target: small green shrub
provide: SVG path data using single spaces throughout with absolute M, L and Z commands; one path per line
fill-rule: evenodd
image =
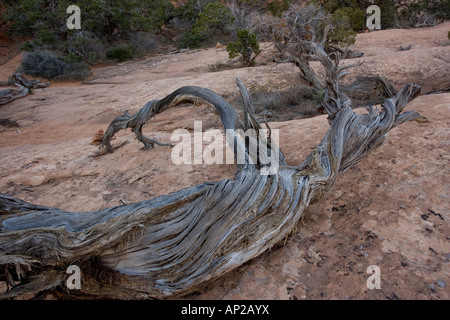
M 242 56 L 244 64 L 247 67 L 252 65 L 257 55 L 261 52 L 258 40 L 256 34 L 246 29 L 242 29 L 237 31 L 236 35 L 238 40 L 228 43 L 226 49 L 228 53 L 230 60 L 240 55 Z
M 118 47 L 108 50 L 106 54 L 106 58 L 110 60 L 115 60 L 119 62 L 123 62 L 124 61 L 133 59 L 133 50 L 132 46 L 127 45 L 123 45 Z
M 21 49 L 23 51 L 30 52 L 34 50 L 35 48 L 33 41 L 28 40 L 26 41 L 22 44 Z

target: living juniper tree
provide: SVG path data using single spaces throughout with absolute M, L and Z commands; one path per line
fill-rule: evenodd
M 240 55 L 242 57 L 244 66 L 247 67 L 251 66 L 254 62 L 255 58 L 261 53 L 261 51 L 258 40 L 257 35 L 250 31 L 246 29 L 241 29 L 236 32 L 236 41 L 229 42 L 226 47 L 228 53 L 230 58 L 232 59 Z

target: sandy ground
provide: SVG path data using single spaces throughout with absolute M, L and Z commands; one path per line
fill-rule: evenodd
M 430 119 L 428 123 L 408 123 L 392 130 L 386 143 L 342 177 L 323 201 L 310 207 L 303 225 L 288 241 L 213 282 L 186 298 L 193 299 L 449 299 L 450 230 L 449 226 L 450 136 L 450 93 L 420 96 L 406 107 Z M 93 76 L 85 83 L 52 83 L 48 88 L 36 90 L 34 94 L 0 107 L 0 118 L 18 121 L 20 128 L 0 127 L 0 191 L 31 202 L 78 212 L 99 209 L 147 199 L 202 182 L 233 177 L 235 165 L 176 165 L 171 162 L 171 148 L 159 147 L 145 151 L 130 131 L 122 131 L 112 143 L 119 147 L 114 154 L 101 155 L 91 140 L 99 129 L 105 130 L 113 118 L 127 110 L 134 113 L 149 100 L 160 98 L 184 85 L 196 85 L 208 88 L 226 97 L 237 96 L 235 78 L 239 77 L 253 92 L 264 89 L 278 89 L 299 81 L 297 68 L 289 64 L 262 64 L 255 67 L 211 72 L 208 66 L 228 59 L 225 49 L 211 48 L 135 61 L 93 70 Z M 352 70 L 352 76 L 378 74 L 390 79 L 398 88 L 411 81 L 423 86 L 423 93 L 450 87 L 450 42 L 447 37 L 450 22 L 432 28 L 408 30 L 386 30 L 358 35 L 354 48 L 365 53 L 362 66 Z M 271 123 L 272 128 L 280 129 L 280 146 L 290 164 L 299 164 L 319 142 L 328 127 L 325 115 L 314 118 Z M 145 135 L 170 142 L 172 132 L 178 128 L 192 129 L 195 120 L 202 120 L 204 130 L 220 126 L 216 116 L 205 106 L 189 106 L 170 110 L 159 115 L 144 128 Z M 366 272 L 370 264 L 379 266 L 381 273 L 381 289 L 368 289 L 366 282 L 370 274 Z M 8 79 L 20 62 L 20 55 L 0 66 L 0 81 Z M 261 55 L 260 61 L 266 59 L 272 47 L 265 45 L 266 55 Z M 403 52 L 398 49 L 411 44 L 411 49 Z M 0 282 L 0 293 L 6 286 Z

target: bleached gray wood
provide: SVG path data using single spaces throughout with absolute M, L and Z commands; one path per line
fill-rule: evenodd
M 339 67 L 339 56 L 331 60 L 319 45 L 314 47 L 316 58 L 327 68 L 327 87 L 323 105 L 329 116 L 330 127 L 320 143 L 299 166 L 289 166 L 283 161 L 277 173 L 272 175 L 262 175 L 257 165 L 250 161 L 238 167 L 234 178 L 212 183 L 204 183 L 145 201 L 91 212 L 72 212 L 30 204 L 0 193 L 0 279 L 11 282 L 19 273 L 22 281 L 0 297 L 7 298 L 20 294 L 53 291 L 64 297 L 115 298 L 123 299 L 175 297 L 193 292 L 209 281 L 217 278 L 259 255 L 285 239 L 293 232 L 311 201 L 326 193 L 340 175 L 363 159 L 371 151 L 382 144 L 389 130 L 402 123 L 420 117 L 416 112 L 402 112 L 407 103 L 419 94 L 421 88 L 413 84 L 407 85 L 397 93 L 386 81 L 381 80 L 380 84 L 387 96 L 380 111 L 371 107 L 368 114 L 357 114 L 352 111 L 350 99 L 339 91 L 338 80 L 344 68 Z M 136 128 L 154 115 L 181 103 L 199 101 L 212 105 L 221 118 L 224 129 L 250 128 L 261 129 L 252 110 L 249 93 L 241 81 L 237 81 L 244 100 L 245 116 L 244 122 L 240 123 L 235 109 L 213 91 L 197 87 L 183 87 L 162 99 L 149 102 L 134 116 L 127 114 L 115 119 L 105 134 L 111 138 L 118 130 L 128 127 Z M 72 264 L 78 265 L 83 271 L 82 290 L 65 290 L 66 268 Z M 108 140 L 104 141 L 104 146 L 108 148 Z
M 33 89 L 47 87 L 50 83 L 42 83 L 38 80 L 30 80 L 26 79 L 23 75 L 19 73 L 15 73 L 5 82 L 0 82 L 0 86 L 14 86 L 17 88 L 13 89 L 11 88 L 0 90 L 0 105 L 3 105 L 30 94 Z

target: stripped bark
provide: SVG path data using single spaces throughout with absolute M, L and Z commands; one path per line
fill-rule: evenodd
M 23 75 L 19 73 L 15 73 L 5 82 L 0 82 L 0 86 L 14 86 L 18 88 L 16 89 L 9 88 L 0 91 L 0 105 L 3 105 L 25 96 L 31 93 L 33 89 L 47 87 L 50 83 L 42 83 L 38 80 L 27 80 Z
M 402 112 L 407 103 L 419 94 L 421 88 L 411 83 L 396 93 L 384 79 L 379 81 L 387 96 L 380 111 L 370 106 L 368 114 L 357 114 L 352 111 L 350 99 L 339 91 L 338 81 L 347 67 L 339 67 L 339 56 L 331 59 L 319 44 L 313 47 L 315 55 L 327 69 L 327 85 L 323 106 L 329 115 L 330 127 L 320 143 L 300 166 L 288 166 L 283 159 L 277 172 L 271 175 L 261 175 L 261 168 L 248 157 L 245 164 L 239 165 L 234 178 L 212 183 L 204 183 L 146 201 L 89 212 L 72 212 L 31 204 L 0 193 L 0 270 L 4 270 L 0 280 L 17 280 L 19 274 L 21 282 L 0 297 L 11 298 L 24 293 L 57 292 L 61 297 L 117 298 L 121 299 L 178 297 L 197 290 L 208 281 L 215 279 L 256 257 L 287 237 L 295 230 L 309 204 L 330 189 L 341 174 L 359 162 L 371 151 L 382 144 L 389 130 L 402 123 L 420 117 L 417 112 Z M 238 81 L 244 103 L 245 119 L 240 123 L 236 110 L 222 98 L 210 90 L 198 87 L 183 87 L 162 99 L 149 102 L 134 117 L 127 114 L 115 119 L 105 134 L 109 137 L 119 130 L 128 127 L 139 134 L 142 124 L 156 114 L 182 103 L 201 101 L 214 107 L 221 118 L 224 129 L 261 129 L 253 112 L 249 93 L 243 84 Z M 83 270 L 81 290 L 65 290 L 66 268 L 73 263 Z M 228 142 L 234 144 L 235 157 L 239 148 L 244 148 L 235 134 Z M 103 145 L 110 149 L 109 140 L 104 138 Z M 152 143 L 141 137 L 145 146 Z

